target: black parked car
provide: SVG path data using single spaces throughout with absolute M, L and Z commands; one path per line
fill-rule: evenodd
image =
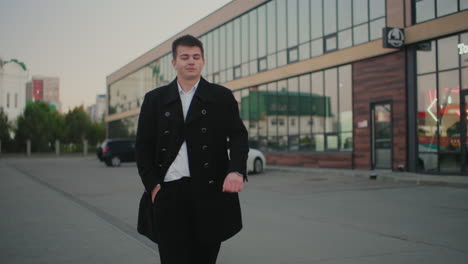
M 96 149 L 96 154 L 99 160 L 104 162 L 108 166 L 117 167 L 123 162 L 132 162 L 136 161 L 135 154 L 135 139 L 107 139 Z

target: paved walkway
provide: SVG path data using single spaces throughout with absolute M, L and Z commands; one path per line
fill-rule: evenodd
M 0 208 L 1 212 L 0 223 L 0 263 L 5 264 L 70 263 L 140 263 L 154 263 L 157 255 L 154 247 L 152 248 L 117 228 L 95 214 L 72 197 L 48 184 L 15 169 L 0 160 Z

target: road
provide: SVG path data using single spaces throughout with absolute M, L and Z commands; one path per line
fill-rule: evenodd
M 245 189 L 241 194 L 244 228 L 238 235 L 223 244 L 218 260 L 219 264 L 252 263 L 258 264 L 293 263 L 321 263 L 330 264 L 377 263 L 381 264 L 392 263 L 468 263 L 468 189 L 436 186 L 421 186 L 405 183 L 374 181 L 353 176 L 301 171 L 284 171 L 276 169 L 267 169 L 263 174 L 250 176 Z M 109 168 L 92 157 L 49 158 L 10 158 L 0 160 L 0 208 L 2 216 L 0 220 L 0 263 L 159 263 L 156 246 L 135 231 L 139 198 L 143 189 L 134 163 L 126 164 L 118 168 Z

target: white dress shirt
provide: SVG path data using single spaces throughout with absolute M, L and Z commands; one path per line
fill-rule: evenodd
M 169 168 L 163 181 L 166 182 L 177 180 L 183 177 L 190 177 L 189 164 L 186 142 L 184 141 L 175 159 Z M 186 94 L 183 90 L 179 83 L 177 81 L 179 93 L 182 105 L 184 120 L 185 120 L 192 100 L 198 86 L 199 80 Z

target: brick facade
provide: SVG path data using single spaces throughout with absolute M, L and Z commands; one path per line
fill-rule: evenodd
M 353 102 L 354 130 L 354 155 L 353 160 L 355 169 L 371 169 L 371 141 L 370 112 L 371 108 L 370 104 L 376 102 L 390 102 L 392 105 L 392 120 L 393 124 L 392 133 L 392 169 L 397 171 L 399 164 L 404 165 L 407 169 L 407 113 L 406 90 L 406 73 L 405 52 L 402 51 L 357 62 L 353 64 Z M 366 120 L 368 123 L 368 127 L 358 128 L 357 123 Z

